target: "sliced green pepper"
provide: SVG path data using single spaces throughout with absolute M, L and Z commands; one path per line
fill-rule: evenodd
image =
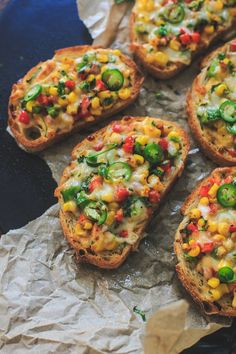
M 24 98 L 24 101 L 27 102 L 35 99 L 42 91 L 42 86 L 38 84 L 34 86 L 26 93 L 26 94 Z
M 116 69 L 106 69 L 102 75 L 102 81 L 105 83 L 109 90 L 113 91 L 117 91 L 123 86 L 124 82 L 124 77 L 120 70 Z
M 106 175 L 107 179 L 108 179 L 113 182 L 122 181 L 129 181 L 131 177 L 132 173 L 131 167 L 127 163 L 123 162 L 114 162 L 116 163 L 112 163 L 107 169 Z
M 197 114 L 200 118 L 202 123 L 205 124 L 207 124 L 215 121 L 221 118 L 220 110 L 217 108 L 210 108 L 206 109 L 204 106 L 200 106 L 198 110 Z
M 209 68 L 208 69 L 207 73 L 207 77 L 212 78 L 210 77 L 215 77 L 215 75 L 216 75 L 219 64 L 219 60 L 215 58 L 212 62 Z
M 221 282 L 226 283 L 231 282 L 233 280 L 234 276 L 234 272 L 230 267 L 226 266 L 223 267 L 218 270 L 218 276 Z
M 48 108 L 47 106 L 47 111 L 49 115 L 53 118 L 56 118 L 58 115 L 60 111 L 60 107 L 58 106 L 49 106 Z
M 144 149 L 144 155 L 145 159 L 151 163 L 152 164 L 160 163 L 164 158 L 164 154 L 162 149 L 158 144 L 154 143 L 151 143 L 147 145 L 146 146 Z
M 76 201 L 77 205 L 81 208 L 84 208 L 86 205 L 87 203 L 88 205 L 89 201 L 84 192 L 85 191 L 81 191 L 81 192 L 77 194 Z
M 143 155 L 143 150 L 142 146 L 139 142 L 135 142 L 134 148 L 134 152 L 139 155 Z
M 236 102 L 235 102 L 228 100 L 224 102 L 223 102 L 220 107 L 220 112 L 222 119 L 226 121 L 227 122 L 232 123 L 236 122 Z
M 231 134 L 236 135 L 236 124 L 235 122 L 232 126 L 230 125 L 227 126 L 227 129 Z
M 87 204 L 84 209 L 84 212 L 87 217 L 93 221 L 97 222 L 99 224 L 97 225 L 102 225 L 106 221 L 107 215 L 107 208 L 105 204 L 103 202 L 99 201 L 95 202 L 93 201 L 88 204 Z
M 97 157 L 115 148 L 116 146 L 117 148 L 117 144 L 110 144 L 111 146 L 107 149 L 96 154 L 92 155 L 90 155 L 86 156 L 86 161 L 88 165 L 92 167 L 96 167 L 100 165 L 100 164 L 102 164 L 97 161 Z
M 230 183 L 228 184 L 224 184 L 221 186 L 219 188 L 217 192 L 217 199 L 220 204 L 224 207 L 235 207 L 236 205 L 236 185 Z
M 173 24 L 175 24 L 179 23 L 183 20 L 185 16 L 185 12 L 184 7 L 180 4 L 172 4 L 168 6 L 167 6 L 164 12 L 164 18 L 169 22 Z
M 61 191 L 62 197 L 63 195 L 64 202 L 67 202 L 71 200 L 75 199 L 76 196 L 80 190 L 80 187 L 78 186 L 72 186 L 68 188 L 69 189 L 63 190 Z

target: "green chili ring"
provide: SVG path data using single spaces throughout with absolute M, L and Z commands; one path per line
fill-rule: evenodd
M 122 162 L 114 162 L 116 163 L 112 163 L 107 169 L 106 174 L 106 178 L 113 182 L 122 181 L 129 181 L 131 177 L 132 173 L 131 167 L 130 167 L 128 163 Z
M 34 86 L 26 93 L 26 94 L 24 98 L 24 101 L 27 102 L 35 99 L 42 91 L 42 86 L 38 84 Z
M 96 201 L 91 201 L 85 206 L 84 211 L 85 215 L 91 220 L 98 223 L 98 225 L 103 225 L 107 218 L 107 208 L 105 204 L 103 202 L 99 201 L 95 202 Z
M 124 77 L 120 70 L 116 69 L 108 69 L 104 71 L 102 75 L 102 80 L 106 85 L 110 91 L 117 91 L 123 86 L 124 82 Z
M 236 205 L 236 187 L 234 184 L 230 183 L 228 184 L 224 184 L 221 186 L 219 188 L 217 192 L 217 201 L 224 207 L 235 207 Z
M 185 15 L 185 11 L 183 6 L 179 4 L 172 4 L 165 9 L 164 14 L 165 19 L 169 22 L 173 24 L 177 24 L 181 22 L 184 19 Z
M 224 102 L 223 102 L 220 107 L 220 112 L 222 119 L 226 121 L 227 122 L 232 123 L 236 122 L 236 103 L 232 101 L 228 100 Z

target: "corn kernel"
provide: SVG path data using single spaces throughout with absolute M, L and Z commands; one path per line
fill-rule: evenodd
M 219 12 L 223 9 L 223 5 L 224 6 L 222 1 L 221 0 L 217 0 L 213 2 L 211 2 L 211 4 L 213 11 L 218 12 Z
M 88 82 L 92 82 L 95 78 L 95 75 L 91 74 L 90 74 L 87 79 Z
M 198 225 L 201 227 L 203 227 L 205 224 L 205 220 L 202 218 L 201 217 L 198 221 Z
M 136 138 L 136 142 L 142 145 L 142 146 L 147 144 L 149 140 L 149 137 L 146 135 L 141 135 L 143 136 L 139 136 Z
M 214 277 L 213 277 L 208 280 L 208 284 L 210 287 L 215 289 L 216 288 L 220 285 L 220 280 L 218 278 Z
M 101 73 L 102 75 L 104 71 L 105 72 L 108 68 L 108 66 L 107 65 L 103 65 L 101 69 Z
M 78 222 L 75 226 L 75 233 L 76 235 L 81 237 L 85 237 L 87 236 L 87 232 L 81 228 L 81 226 Z
M 97 60 L 101 63 L 108 63 L 109 60 L 108 55 L 104 54 L 98 54 L 97 56 Z
M 91 115 L 96 116 L 100 116 L 102 113 L 102 109 L 92 109 L 91 107 L 90 111 Z
M 120 144 L 122 141 L 122 136 L 120 134 L 113 132 L 110 137 L 110 142 L 113 143 Z
M 130 98 L 131 94 L 131 90 L 128 88 L 122 88 L 124 89 L 120 89 L 118 93 L 118 95 L 120 99 L 125 100 L 129 98 Z
M 102 99 L 108 98 L 111 97 L 111 92 L 109 91 L 102 91 L 98 93 L 98 97 Z
M 128 69 L 124 71 L 123 74 L 125 78 L 129 78 L 130 77 L 131 71 Z
M 233 249 L 234 245 L 234 242 L 229 238 L 223 241 L 223 245 L 227 250 L 229 252 Z
M 135 161 L 137 164 L 138 165 L 142 165 L 144 163 L 144 159 L 143 156 L 136 154 L 134 154 L 133 157 Z
M 121 55 L 121 51 L 117 49 L 115 49 L 114 51 L 113 49 L 113 54 L 117 56 L 120 56 Z
M 58 92 L 56 87 L 50 86 L 49 90 L 49 94 L 53 96 L 57 96 Z
M 94 225 L 90 222 L 88 221 L 87 220 L 84 224 L 83 228 L 86 230 L 91 230 L 93 226 Z
M 75 202 L 73 201 L 69 201 L 63 204 L 63 211 L 66 212 L 70 212 L 75 213 L 77 210 L 77 206 Z
M 184 250 L 188 250 L 189 248 L 189 247 L 188 243 L 183 243 L 182 246 L 183 251 Z
M 119 208 L 119 204 L 115 202 L 111 202 L 109 205 L 109 209 L 112 210 L 117 210 Z
M 147 57 L 148 62 L 152 63 L 156 63 L 161 66 L 166 66 L 167 62 L 168 64 L 169 59 L 168 55 L 166 53 L 159 51 L 154 54 L 149 54 Z
M 26 104 L 26 109 L 28 112 L 32 112 L 34 105 L 35 107 L 35 102 L 31 101 L 28 101 Z
M 209 199 L 206 197 L 202 197 L 199 202 L 199 204 L 207 206 L 209 203 Z
M 194 257 L 196 257 L 200 254 L 200 250 L 201 251 L 199 246 L 197 245 L 191 249 L 188 253 L 189 256 Z
M 218 85 L 215 90 L 215 92 L 218 96 L 222 96 L 224 94 L 225 90 L 229 89 L 228 88 L 226 84 L 224 83 L 219 85 Z
M 61 106 L 66 106 L 68 104 L 68 100 L 66 99 L 62 99 L 60 96 L 58 99 L 58 104 Z
M 217 231 L 217 223 L 213 221 L 209 220 L 208 223 L 207 231 L 208 230 L 209 232 L 213 232 L 212 233 Z
M 219 299 L 223 296 L 220 290 L 221 289 L 215 288 L 217 289 L 212 289 L 211 292 L 213 300 L 216 301 L 221 300 Z
M 212 25 L 208 25 L 204 28 L 204 32 L 208 34 L 210 34 L 214 33 L 214 26 Z
M 107 216 L 106 223 L 109 227 L 114 221 L 115 219 L 115 210 L 114 212 L 113 210 L 109 212 Z
M 77 95 L 73 92 L 71 92 L 67 97 L 68 101 L 71 103 L 73 103 L 77 101 L 78 99 Z
M 102 195 L 101 199 L 104 201 L 109 203 L 113 201 L 114 199 L 113 194 L 112 192 L 108 192 L 106 193 L 103 195 Z
M 222 222 L 218 224 L 218 232 L 223 235 L 226 236 L 227 236 L 227 235 L 229 231 L 229 224 L 225 223 L 226 222 Z
M 189 245 L 192 246 L 196 246 L 196 241 L 193 239 L 192 238 L 189 242 Z
M 195 51 L 197 48 L 197 43 L 190 43 L 188 46 L 188 47 L 191 51 Z
M 146 4 L 146 11 L 150 12 L 154 10 L 155 6 L 154 0 L 148 0 Z
M 201 216 L 201 211 L 199 210 L 200 209 L 194 208 L 190 210 L 189 215 L 190 219 L 199 219 Z
M 219 188 L 219 184 L 218 186 L 215 182 L 210 189 L 208 193 L 209 196 L 211 197 L 215 197 L 217 192 Z
M 151 137 L 155 138 L 159 138 L 160 137 L 162 132 L 161 131 L 161 130 L 151 125 L 145 125 L 144 128 L 144 133 Z
M 98 97 L 94 97 L 91 101 L 91 107 L 94 109 L 96 109 L 100 107 L 100 101 Z
M 69 104 L 66 109 L 67 113 L 70 114 L 76 114 L 78 110 L 78 107 L 74 105 L 70 104 Z
M 172 39 L 169 44 L 169 46 L 172 50 L 179 51 L 179 50 L 181 46 L 180 42 L 174 39 Z
M 236 308 L 236 292 L 234 292 L 234 295 L 232 303 L 232 307 L 235 308 Z
M 168 135 L 168 139 L 171 140 L 175 140 L 173 141 L 177 140 L 176 141 L 180 138 L 179 133 L 175 131 L 171 131 Z
M 227 251 L 224 246 L 219 246 L 217 249 L 217 256 L 221 257 L 225 255 L 227 252 Z

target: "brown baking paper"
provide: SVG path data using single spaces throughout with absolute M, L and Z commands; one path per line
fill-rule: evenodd
M 191 299 L 183 289 L 175 274 L 175 258 L 173 252 L 173 240 L 176 229 L 181 219 L 179 211 L 184 199 L 194 188 L 199 180 L 207 175 L 215 166 L 200 153 L 198 149 L 192 141 L 192 146 L 184 173 L 167 197 L 147 229 L 147 237 L 142 241 L 138 252 L 131 254 L 123 265 L 117 270 L 101 270 L 89 265 L 76 265 L 73 252 L 69 247 L 63 236 L 58 217 L 59 206 L 55 205 L 39 218 L 18 230 L 11 231 L 0 239 L 0 288 L 0 348 L 3 353 L 66 353 L 101 354 L 111 353 L 124 354 L 128 353 L 165 354 L 175 354 L 192 345 L 202 337 L 232 323 L 230 320 L 217 317 L 203 317 Z M 185 107 L 186 92 L 198 70 L 197 63 L 169 82 L 162 82 L 147 76 L 138 100 L 122 114 L 149 115 L 176 121 L 187 130 Z M 97 43 L 105 45 L 113 41 L 111 45 L 128 53 L 128 14 L 131 8 L 126 4 L 119 6 L 114 5 L 112 0 L 95 0 L 91 3 L 85 0 L 78 0 L 80 15 Z M 54 178 L 59 181 L 62 171 L 69 162 L 71 149 L 86 136 L 107 123 L 108 121 L 87 129 L 40 154 L 45 159 L 52 171 Z M 142 317 L 133 312 L 134 305 L 144 312 L 147 321 L 143 322 Z

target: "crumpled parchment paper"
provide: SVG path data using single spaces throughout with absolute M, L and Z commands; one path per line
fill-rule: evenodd
M 3 353 L 66 353 L 96 353 L 139 354 L 144 352 L 148 354 L 175 354 L 192 345 L 202 337 L 230 324 L 230 320 L 217 317 L 209 318 L 200 314 L 199 310 L 181 286 L 175 274 L 175 258 L 173 252 L 173 240 L 176 229 L 181 219 L 179 211 L 183 201 L 199 180 L 207 175 L 215 166 L 201 154 L 193 142 L 184 174 L 171 191 L 147 229 L 148 236 L 142 241 L 139 251 L 131 255 L 119 269 L 110 271 L 98 269 L 89 265 L 76 265 L 74 256 L 63 236 L 58 217 L 58 205 L 51 207 L 44 215 L 20 229 L 9 232 L 0 239 L 0 348 Z M 198 70 L 196 63 L 175 78 L 166 82 L 157 81 L 148 76 L 145 81 L 138 100 L 122 114 L 154 116 L 176 121 L 187 130 L 185 107 L 185 98 L 186 92 Z M 110 33 L 111 18 L 117 35 L 112 45 L 128 53 L 128 18 L 129 6 L 125 4 L 118 7 L 113 5 L 113 0 L 94 0 L 90 7 L 87 0 L 77 0 L 81 17 L 98 43 L 107 45 L 114 37 L 114 33 L 107 34 L 106 25 Z M 45 159 L 52 171 L 54 178 L 59 181 L 62 171 L 70 160 L 70 152 L 76 144 L 93 131 L 107 124 L 103 122 L 41 153 L 41 157 Z M 147 322 L 143 322 L 140 316 L 133 312 L 134 305 L 145 312 Z

